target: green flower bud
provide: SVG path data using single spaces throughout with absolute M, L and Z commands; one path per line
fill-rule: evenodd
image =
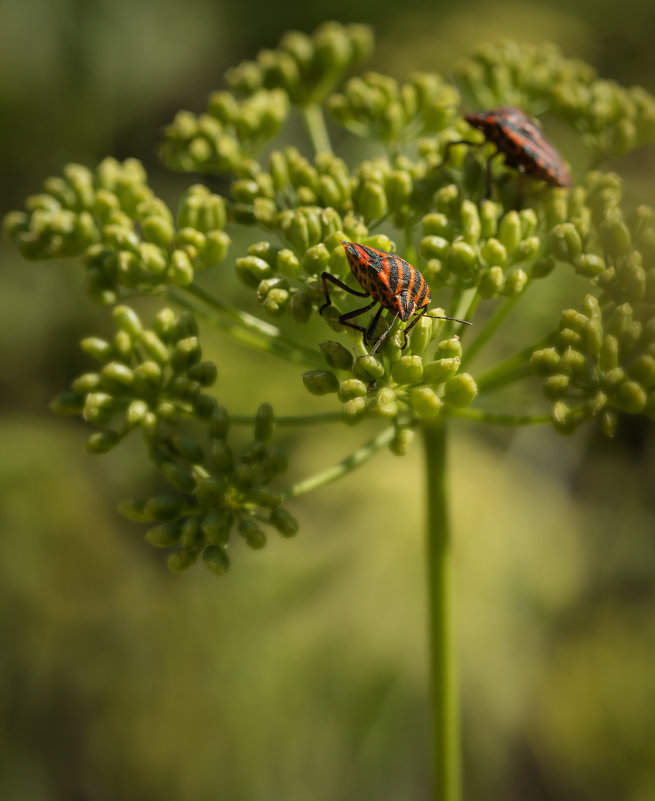
M 630 377 L 636 381 L 647 390 L 655 386 L 655 358 L 651 355 L 646 354 L 638 357 L 630 364 L 627 371 Z
M 441 259 L 445 258 L 448 253 L 450 246 L 450 242 L 446 239 L 440 236 L 432 235 L 423 237 L 421 241 L 420 248 L 421 255 L 426 259 L 431 259 L 436 258 Z
M 158 215 L 152 215 L 140 221 L 140 226 L 142 235 L 145 241 L 156 245 L 162 248 L 168 248 L 173 241 L 175 234 L 173 223 L 168 219 Z
M 541 244 L 540 239 L 534 236 L 523 239 L 515 252 L 514 257 L 515 261 L 520 262 L 531 261 L 538 254 Z
M 449 240 L 453 238 L 453 230 L 452 225 L 446 214 L 434 212 L 424 216 L 422 222 L 423 233 L 426 238 L 434 235 Z
M 604 392 L 600 391 L 595 392 L 593 396 L 587 399 L 584 405 L 584 411 L 586 416 L 596 416 L 606 407 L 608 400 L 607 396 Z
M 144 505 L 143 510 L 143 520 L 160 522 L 173 521 L 177 520 L 184 512 L 186 508 L 186 502 L 178 495 L 166 494 L 149 498 Z
M 154 331 L 162 340 L 168 342 L 173 338 L 177 321 L 177 316 L 173 310 L 169 308 L 163 308 L 156 315 L 154 323 Z
M 480 254 L 483 261 L 488 267 L 499 266 L 503 266 L 507 260 L 507 251 L 505 247 L 499 240 L 492 237 L 485 242 L 480 249 Z
M 269 522 L 283 537 L 291 537 L 297 534 L 299 526 L 297 521 L 287 510 L 280 508 L 276 508 L 271 511 Z
M 517 211 L 508 211 L 501 220 L 498 231 L 498 238 L 509 254 L 513 254 L 521 242 L 522 236 L 522 231 L 521 220 Z
M 479 288 L 480 295 L 484 298 L 489 298 L 494 297 L 503 292 L 505 285 L 505 275 L 501 266 L 495 266 L 484 270 L 480 274 Z
M 338 397 L 344 403 L 353 398 L 360 397 L 365 397 L 367 393 L 367 385 L 358 379 L 353 378 L 342 381 L 339 386 Z
M 432 339 L 432 320 L 427 317 L 422 316 L 414 326 L 411 335 L 411 349 L 413 353 L 420 356 L 431 341 Z
M 134 368 L 133 373 L 133 387 L 136 394 L 141 396 L 150 394 L 159 390 L 162 382 L 162 373 L 161 368 L 155 361 L 146 361 Z
M 481 232 L 481 221 L 477 205 L 470 200 L 463 200 L 461 208 L 461 213 L 462 233 L 465 242 L 470 245 L 475 245 L 480 240 Z
M 546 376 L 554 373 L 559 369 L 560 363 L 560 355 L 554 347 L 547 347 L 549 348 L 540 349 L 534 352 L 530 359 L 530 364 L 537 375 Z
M 220 509 L 207 512 L 200 518 L 200 528 L 206 540 L 216 546 L 223 546 L 227 544 L 229 540 L 230 532 L 234 519 L 233 514 L 224 509 Z
M 525 288 L 528 281 L 528 277 L 525 271 L 519 267 L 515 267 L 505 274 L 504 294 L 510 297 L 519 295 Z
M 305 254 L 302 261 L 302 266 L 305 273 L 312 275 L 320 274 L 323 270 L 327 269 L 330 255 L 328 250 L 323 243 L 320 243 L 308 249 Z
M 448 269 L 460 277 L 467 278 L 473 274 L 478 264 L 478 258 L 476 250 L 462 240 L 457 240 L 450 245 L 446 259 Z
M 412 388 L 409 394 L 409 400 L 412 407 L 420 418 L 425 419 L 432 419 L 439 415 L 442 406 L 442 402 L 438 395 L 430 388 L 426 386 Z
M 360 186 L 355 197 L 355 204 L 357 210 L 367 222 L 381 218 L 386 214 L 388 208 L 386 195 L 383 186 L 380 184 L 366 180 Z
M 435 359 L 441 359 L 453 357 L 461 358 L 462 352 L 462 345 L 458 336 L 454 336 L 445 340 L 441 340 L 438 344 L 435 353 Z
M 557 259 L 575 264 L 581 255 L 582 249 L 582 243 L 578 232 L 573 224 L 569 223 L 560 223 L 551 229 L 548 236 L 548 245 L 553 256 Z
M 209 545 L 203 550 L 202 557 L 203 561 L 208 568 L 218 575 L 223 575 L 228 571 L 230 564 L 229 558 L 224 548 L 216 545 Z
M 426 384 L 437 385 L 443 383 L 448 380 L 457 373 L 460 367 L 461 360 L 458 356 L 444 358 L 438 359 L 435 361 L 424 364 L 423 369 L 423 379 Z
M 625 379 L 625 373 L 623 369 L 619 367 L 616 367 L 603 373 L 601 377 L 601 386 L 609 392 L 613 392 Z
M 579 256 L 574 266 L 576 273 L 588 278 L 594 278 L 602 274 L 606 270 L 606 265 L 602 257 L 591 253 L 584 253 Z
M 201 261 L 201 266 L 207 268 L 215 266 L 219 264 L 226 258 L 231 240 L 228 234 L 221 230 L 208 231 L 205 238 L 205 242 L 199 254 Z
M 138 316 L 134 310 L 129 307 L 121 305 L 114 308 L 113 312 L 113 316 L 116 326 L 130 335 L 133 339 L 138 339 L 142 331 L 142 325 Z
M 88 394 L 85 400 L 83 410 L 83 415 L 84 419 L 93 424 L 101 426 L 107 425 L 113 416 L 116 410 L 116 406 L 114 398 L 108 394 L 100 392 Z
M 566 434 L 570 434 L 576 428 L 580 421 L 563 401 L 557 401 L 554 405 L 552 411 L 552 417 L 553 425 L 559 433 Z
M 170 571 L 178 573 L 185 571 L 193 565 L 197 558 L 197 551 L 182 549 L 171 553 L 167 558 L 167 566 Z
M 346 424 L 351 425 L 357 424 L 366 412 L 366 400 L 362 397 L 354 397 L 347 401 L 342 407 L 342 419 Z
M 207 478 L 197 484 L 193 493 L 195 496 L 198 506 L 219 506 L 225 497 L 225 483 L 214 478 Z M 198 517 L 190 518 L 195 521 L 198 534 L 200 533 L 200 521 Z M 192 546 L 183 544 L 186 549 Z M 195 533 L 193 537 L 198 537 Z
M 100 375 L 96 373 L 86 373 L 75 379 L 72 383 L 72 388 L 76 396 L 82 396 L 98 390 L 100 383 Z
M 392 453 L 399 456 L 406 455 L 408 452 L 414 440 L 414 431 L 410 428 L 400 428 L 395 431 L 394 437 L 389 446 Z
M 260 258 L 252 256 L 247 256 L 236 260 L 237 275 L 245 285 L 251 288 L 257 288 L 260 283 L 263 279 L 270 278 L 273 274 L 273 270 L 267 262 Z
M 184 493 L 189 494 L 193 492 L 196 484 L 196 480 L 193 473 L 184 465 L 169 461 L 164 461 L 158 466 L 161 473 L 172 486 Z
M 145 514 L 144 510 L 148 499 L 128 499 L 120 502 L 117 507 L 120 514 L 132 521 L 137 522 L 146 522 L 148 519 Z
M 312 303 L 308 294 L 303 291 L 296 291 L 291 297 L 289 304 L 289 311 L 292 318 L 296 323 L 304 324 L 310 319 L 312 308 Z
M 169 271 L 169 277 L 172 283 L 178 286 L 187 286 L 193 282 L 194 276 L 194 271 L 189 257 L 184 250 L 175 250 L 172 255 Z
M 570 376 L 565 374 L 554 374 L 545 379 L 543 390 L 546 397 L 552 400 L 555 400 L 565 396 L 569 387 L 570 381 Z
M 266 534 L 258 527 L 254 521 L 246 518 L 240 521 L 239 526 L 239 532 L 245 539 L 249 547 L 256 550 L 263 548 L 266 544 Z
M 444 400 L 451 406 L 455 408 L 461 408 L 471 403 L 478 393 L 478 388 L 472 376 L 467 373 L 461 373 L 448 380 L 445 384 L 444 391 Z
M 622 218 L 621 212 L 617 209 L 612 209 L 607 212 L 605 219 L 600 223 L 599 230 L 602 245 L 605 252 L 611 256 L 617 258 L 628 253 L 631 249 L 631 236 L 628 228 Z
M 87 337 L 81 341 L 80 346 L 83 351 L 98 361 L 103 362 L 107 362 L 113 357 L 114 353 L 112 345 L 103 339 L 96 337 Z
M 395 392 L 391 387 L 382 387 L 377 391 L 370 404 L 371 411 L 379 415 L 386 417 L 394 417 L 398 411 Z
M 321 395 L 337 391 L 339 387 L 339 382 L 337 376 L 332 372 L 324 370 L 312 370 L 303 373 L 302 377 L 304 385 L 312 394 Z
M 119 392 L 122 387 L 131 387 L 133 382 L 133 371 L 125 365 L 116 361 L 105 364 L 100 373 L 101 381 L 101 385 L 110 391 L 114 390 Z
M 381 362 L 371 355 L 360 357 L 355 361 L 353 368 L 353 372 L 355 376 L 365 381 L 375 381 L 383 377 L 385 373 L 385 368 Z
M 502 209 L 496 202 L 489 200 L 484 200 L 481 205 L 480 210 L 481 234 L 482 238 L 487 239 L 496 235 L 499 217 L 502 213 Z
M 141 423 L 144 417 L 149 411 L 148 406 L 143 400 L 134 400 L 129 404 L 125 417 L 127 425 L 131 428 L 133 428 Z
M 421 381 L 423 374 L 423 363 L 421 357 L 417 355 L 407 355 L 402 357 L 392 365 L 392 377 L 400 384 L 415 384 Z
M 558 332 L 558 342 L 560 349 L 573 348 L 580 348 L 583 344 L 583 336 L 572 329 L 564 327 Z
M 121 435 L 110 429 L 107 429 L 93 434 L 87 439 L 86 448 L 89 453 L 98 454 L 102 454 L 107 452 L 114 448 L 121 440 Z
M 271 405 L 267 403 L 262 403 L 258 409 L 255 418 L 255 425 L 254 432 L 255 440 L 262 442 L 269 442 L 273 437 L 275 425 L 273 409 Z
M 573 374 L 582 374 L 586 371 L 587 365 L 586 355 L 571 346 L 565 350 L 560 359 L 559 366 L 564 373 Z
M 289 278 L 299 279 L 301 275 L 300 261 L 293 251 L 289 249 L 281 249 L 277 255 L 276 262 L 276 269 L 283 275 Z
M 600 351 L 603 343 L 603 328 L 599 317 L 595 317 L 589 320 L 588 320 L 584 328 L 584 343 L 587 352 L 593 355 L 597 355 Z
M 319 347 L 327 363 L 331 368 L 351 371 L 353 364 L 353 354 L 338 342 L 329 340 L 319 343 Z
M 647 394 L 643 386 L 635 381 L 623 381 L 616 389 L 612 396 L 612 403 L 621 410 L 631 414 L 637 414 L 644 410 L 647 400 Z
M 531 276 L 534 278 L 545 278 L 552 272 L 556 265 L 556 259 L 552 256 L 547 256 L 538 259 L 532 264 Z
M 145 539 L 153 546 L 161 548 L 168 548 L 174 546 L 179 541 L 181 530 L 180 524 L 173 522 L 167 522 L 159 525 L 148 530 L 145 535 Z
M 413 188 L 412 178 L 409 171 L 397 169 L 392 171 L 386 179 L 385 184 L 385 189 L 387 197 L 387 201 L 390 209 L 395 212 L 401 209 L 409 202 Z
M 191 380 L 196 381 L 203 387 L 207 387 L 211 386 L 215 383 L 217 376 L 217 369 L 213 362 L 206 361 L 204 362 L 198 363 L 189 368 L 187 375 Z
M 211 449 L 212 463 L 216 472 L 220 475 L 225 475 L 232 472 L 234 465 L 234 460 L 232 452 L 223 439 L 217 439 L 212 440 Z
M 201 357 L 201 349 L 197 335 L 178 340 L 175 345 L 171 354 L 170 363 L 174 372 L 182 372 L 187 370 L 199 361 Z

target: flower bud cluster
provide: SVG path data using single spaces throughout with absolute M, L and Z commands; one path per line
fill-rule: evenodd
M 315 395 L 336 394 L 341 404 L 342 418 L 348 425 L 355 425 L 368 416 L 386 417 L 393 420 L 396 426 L 396 435 L 390 446 L 394 453 L 404 453 L 411 442 L 411 434 L 407 432 L 419 420 L 433 420 L 450 408 L 461 408 L 471 403 L 477 395 L 477 387 L 473 378 L 468 373 L 460 373 L 462 346 L 457 335 L 439 339 L 444 321 L 423 317 L 412 329 L 407 347 L 403 348 L 405 337 L 401 328 L 390 336 L 375 355 L 368 354 L 357 357 L 339 342 L 330 340 L 319 344 L 328 369 L 311 370 L 303 373 L 303 381 L 308 391 Z M 425 352 L 433 342 L 436 346 L 429 355 Z
M 73 382 L 72 391 L 56 397 L 51 407 L 61 414 L 78 414 L 100 429 L 87 440 L 88 451 L 103 454 L 119 444 L 131 430 L 140 429 L 159 472 L 177 492 L 122 503 L 121 510 L 131 519 L 152 524 L 145 537 L 153 546 L 177 549 L 168 557 L 171 570 L 182 570 L 194 563 L 201 553 L 206 565 L 216 572 L 225 572 L 230 564 L 227 549 L 233 529 L 254 549 L 264 547 L 267 538 L 258 521 L 273 527 L 284 536 L 293 536 L 299 527 L 292 516 L 280 507 L 281 499 L 268 485 L 287 468 L 287 455 L 272 444 L 275 425 L 272 407 L 263 403 L 254 419 L 254 439 L 237 452 L 227 444 L 230 423 L 228 413 L 205 389 L 215 384 L 216 366 L 202 359 L 196 323 L 190 312 L 178 314 L 166 308 L 158 313 L 151 329 L 145 329 L 137 314 L 128 306 L 117 306 L 113 312 L 117 331 L 112 341 L 91 337 L 82 341 L 82 348 L 102 365 L 97 372 L 84 373 Z M 204 442 L 180 433 L 184 420 L 195 420 L 205 432 Z
M 435 211 L 423 216 L 420 253 L 425 261 L 420 270 L 433 286 L 476 287 L 482 297 L 489 298 L 501 295 L 511 297 L 521 294 L 526 286 L 534 263 L 542 250 L 542 240 L 539 234 L 538 218 L 533 209 L 503 213 L 502 205 L 487 199 L 480 206 L 468 199 L 462 199 L 460 189 L 453 183 L 438 189 L 435 198 Z
M 388 143 L 414 140 L 419 136 L 436 133 L 447 127 L 454 119 L 460 96 L 455 89 L 435 73 L 415 73 L 406 83 L 400 84 L 389 76 L 374 72 L 367 72 L 363 76 L 351 78 L 346 85 L 343 93 L 331 96 L 327 106 L 337 121 L 353 133 L 367 138 L 378 139 Z
M 226 257 L 230 239 L 223 230 L 226 220 L 225 204 L 222 198 L 200 185 L 192 186 L 181 200 L 176 225 L 166 205 L 156 197 L 146 182 L 146 175 L 140 162 L 130 159 L 122 164 L 108 157 L 99 165 L 95 173 L 79 165 L 68 165 L 62 178 L 49 178 L 44 185 L 44 193 L 27 198 L 27 212 L 11 212 L 4 220 L 5 229 L 27 259 L 41 259 L 81 256 L 87 272 L 87 285 L 90 296 L 99 303 L 110 305 L 116 302 L 119 288 L 146 289 L 163 284 L 188 285 L 193 281 L 194 271 L 219 264 Z
M 227 72 L 227 81 L 233 91 L 245 95 L 250 95 L 263 88 L 283 90 L 294 105 L 307 105 L 321 102 L 354 64 L 368 57 L 373 47 L 373 34 L 368 26 L 357 24 L 344 25 L 334 22 L 327 22 L 318 27 L 312 35 L 294 31 L 286 34 L 275 49 L 262 49 L 254 61 L 245 61 Z
M 626 89 L 611 81 L 598 79 L 594 70 L 583 62 L 564 58 L 555 46 L 519 45 L 511 41 L 493 45 L 487 45 L 470 58 L 459 62 L 455 74 L 464 94 L 476 98 L 483 106 L 516 105 L 529 112 L 546 108 L 584 134 L 584 141 L 596 158 L 627 152 L 641 145 L 655 141 L 655 98 L 640 87 Z
M 603 432 L 610 437 L 616 428 L 618 413 L 643 414 L 655 419 L 655 318 L 652 305 L 643 324 L 629 303 L 602 307 L 594 296 L 586 295 L 581 310 L 567 309 L 562 314 L 560 325 L 552 346 L 535 351 L 530 361 L 536 373 L 545 377 L 544 394 L 554 402 L 552 416 L 555 427 L 564 434 L 570 432 L 587 419 L 598 418 Z
M 256 223 L 268 227 L 276 227 L 279 213 L 303 206 L 318 206 L 344 213 L 351 208 L 352 180 L 344 161 L 328 152 L 319 153 L 314 164 L 301 155 L 295 147 L 288 147 L 281 151 L 277 150 L 270 154 L 268 171 L 260 171 L 248 178 L 236 179 L 231 186 L 231 194 L 235 203 L 232 213 L 234 220 L 249 224 Z
M 253 158 L 265 143 L 276 136 L 286 119 L 289 107 L 287 94 L 279 89 L 260 89 L 244 100 L 239 102 L 230 92 L 218 91 L 210 96 L 206 112 L 198 116 L 189 111 L 180 111 L 165 130 L 165 140 L 160 147 L 160 158 L 170 168 L 184 172 L 221 173 L 233 172 L 243 176 L 248 176 L 259 169 Z

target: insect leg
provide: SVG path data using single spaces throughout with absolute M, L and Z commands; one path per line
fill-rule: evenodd
M 475 147 L 480 147 L 483 143 L 478 142 L 474 142 L 467 140 L 457 140 L 455 141 L 451 141 L 447 143 L 445 148 L 441 164 L 436 166 L 443 166 L 447 161 L 449 156 L 449 152 L 451 147 L 457 145 L 464 144 Z
M 348 321 L 368 311 L 375 306 L 378 301 L 374 300 L 371 303 L 364 307 L 342 314 L 338 319 L 340 323 L 363 333 L 366 342 L 366 340 L 368 329 Z M 381 312 L 380 308 L 374 319 L 378 319 Z
M 358 291 L 351 288 L 331 274 L 327 272 L 323 272 L 321 275 L 323 290 L 326 301 L 319 309 L 319 313 L 322 314 L 325 308 L 326 308 L 332 304 L 327 287 L 327 281 L 329 281 L 350 294 L 360 297 L 365 297 L 369 296 L 369 293 L 364 291 Z M 370 305 L 367 309 L 372 307 Z
M 397 312 L 394 316 L 391 322 L 387 328 L 384 332 L 376 341 L 373 347 L 370 352 L 370 355 L 373 355 L 387 336 L 401 313 Z

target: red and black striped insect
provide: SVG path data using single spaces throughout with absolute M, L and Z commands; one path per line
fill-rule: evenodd
M 493 159 L 502 154 L 506 165 L 516 169 L 519 174 L 519 199 L 522 194 L 522 180 L 524 174 L 558 187 L 570 186 L 571 178 L 561 156 L 540 130 L 523 111 L 513 107 L 499 107 L 494 109 L 466 115 L 465 118 L 468 123 L 482 132 L 487 142 L 493 143 L 497 150 L 488 157 L 486 166 L 487 198 L 491 192 L 491 166 Z M 447 143 L 444 155 L 444 163 L 447 159 L 450 147 L 460 143 L 480 147 L 480 143 L 462 140 Z
M 319 310 L 321 314 L 331 303 L 327 285 L 328 281 L 356 297 L 371 297 L 373 301 L 364 307 L 339 315 L 339 322 L 363 333 L 365 343 L 375 341 L 370 354 L 374 354 L 399 317 L 404 322 L 415 316 L 405 328 L 403 350 L 407 345 L 407 335 L 422 316 L 453 321 L 470 325 L 467 321 L 449 317 L 427 315 L 431 297 L 428 285 L 420 271 L 398 256 L 353 242 L 342 241 L 352 273 L 364 291 L 354 290 L 328 272 L 322 272 L 321 277 L 326 301 Z M 381 336 L 374 340 L 373 335 L 384 308 L 394 314 L 393 319 Z M 350 322 L 354 318 L 370 310 L 379 302 L 380 306 L 367 328 Z

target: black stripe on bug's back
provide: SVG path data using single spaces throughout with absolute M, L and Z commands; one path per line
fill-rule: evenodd
M 408 334 L 421 317 L 426 315 L 431 298 L 428 285 L 420 271 L 399 257 L 358 243 L 342 241 L 351 271 L 364 291 L 357 291 L 326 271 L 321 274 L 325 302 L 319 309 L 320 315 L 332 303 L 328 289 L 328 282 L 357 297 L 372 297 L 373 301 L 364 307 L 339 315 L 339 322 L 362 333 L 366 344 L 374 342 L 370 354 L 375 353 L 399 317 L 404 323 L 416 315 L 405 328 L 403 350 L 408 344 Z M 394 315 L 389 325 L 378 338 L 374 340 L 374 332 L 384 308 Z M 350 321 L 371 309 L 379 303 L 379 307 L 366 328 Z M 451 320 L 469 325 L 469 322 L 449 317 L 434 317 L 438 319 Z

